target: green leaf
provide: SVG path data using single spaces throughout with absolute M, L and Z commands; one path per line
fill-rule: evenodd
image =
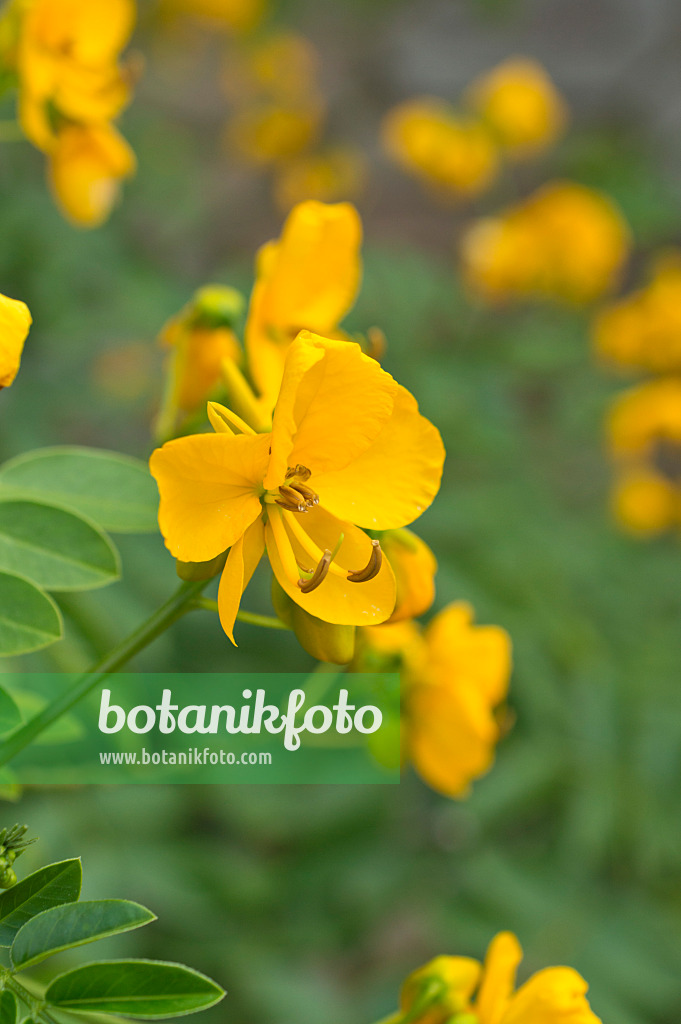
M 119 562 L 117 552 L 105 534 L 83 518 L 61 508 L 32 501 L 14 500 L 3 501 L 0 496 L 0 570 L 20 573 L 45 589 L 62 590 L 88 589 L 105 585 L 116 580 L 119 575 Z
M 60 639 L 62 632 L 61 614 L 53 600 L 30 581 L 23 577 L 0 571 L 0 657 L 14 656 L 42 648 Z
M 32 451 L 14 458 L 0 468 L 0 493 L 8 497 L 29 497 L 80 513 L 105 530 L 135 533 L 152 532 L 157 529 L 158 493 L 145 463 L 114 452 L 78 447 L 55 447 Z
M 47 909 L 77 900 L 80 893 L 82 874 L 80 859 L 70 859 L 45 866 L 27 877 L 5 892 L 0 897 L 0 946 L 11 946 L 17 932 L 30 919 Z
M 184 1015 L 212 1006 L 224 997 L 225 991 L 209 978 L 181 964 L 147 960 L 119 960 L 97 962 L 76 968 L 54 979 L 48 987 L 44 997 L 48 1005 L 74 1012 L 118 1013 L 137 1018 L 152 1019 Z
M 17 1008 L 16 999 L 11 991 L 5 989 L 0 994 L 0 1024 L 16 1024 Z
M 32 918 L 18 932 L 11 949 L 11 958 L 15 967 L 25 969 L 58 952 L 143 926 L 156 919 L 156 915 L 143 906 L 131 901 L 107 900 L 75 902 L 51 908 Z
M 3 687 L 0 687 L 0 735 L 9 731 L 21 723 L 22 719 L 20 711 L 12 697 Z

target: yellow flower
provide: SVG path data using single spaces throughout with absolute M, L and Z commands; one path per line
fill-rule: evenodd
M 296 156 L 308 147 L 318 136 L 324 112 L 324 104 L 320 97 L 311 97 L 303 102 L 285 103 L 269 100 L 249 105 L 237 111 L 227 125 L 227 144 L 246 160 L 260 166 L 278 163 Z
M 242 46 L 229 54 L 224 70 L 222 81 L 226 94 L 231 101 L 240 105 L 259 99 L 268 99 L 287 104 L 297 104 L 318 93 L 317 77 L 320 61 L 319 54 L 309 39 L 297 33 L 288 31 L 275 31 L 247 47 Z
M 397 1024 L 408 1016 L 414 1024 L 600 1024 L 600 1019 L 592 1012 L 586 997 L 588 985 L 574 969 L 567 967 L 548 967 L 537 972 L 515 990 L 516 971 L 522 959 L 522 950 L 516 937 L 510 931 L 496 934 L 489 947 L 483 964 L 469 957 L 440 956 L 413 973 L 405 980 L 400 999 L 400 1013 L 390 1019 Z
M 66 217 L 79 226 L 89 228 L 98 226 L 106 220 L 119 195 L 121 181 L 134 173 L 136 165 L 134 154 L 125 140 L 111 124 L 105 123 L 99 125 L 86 125 L 68 124 L 60 130 L 55 144 L 49 156 L 49 180 L 57 202 Z
M 617 478 L 613 495 L 613 513 L 624 528 L 641 535 L 652 535 L 681 524 L 681 378 L 669 378 L 644 383 L 620 395 L 612 406 L 608 424 L 610 449 L 616 464 Z
M 302 155 L 283 164 L 277 175 L 274 186 L 274 196 L 279 208 L 286 212 L 298 203 L 312 199 L 327 203 L 356 197 L 363 187 L 366 166 L 360 151 L 345 147 L 334 147 L 318 153 Z
M 425 542 L 411 531 L 405 529 L 384 532 L 380 537 L 381 547 L 391 566 L 395 575 L 397 591 L 396 606 L 390 621 L 395 622 L 416 618 L 424 614 L 432 605 L 435 595 L 434 577 L 437 570 L 437 564 L 434 554 Z
M 469 102 L 494 133 L 499 144 L 508 149 L 511 155 L 522 156 L 539 151 L 553 144 L 563 131 L 567 120 L 567 111 L 563 100 L 543 67 L 537 61 L 513 56 L 473 83 L 468 93 Z
M 185 562 L 208 562 L 230 548 L 219 587 L 218 602 L 222 626 L 231 639 L 241 596 L 265 548 L 278 582 L 291 599 L 316 618 L 340 625 L 371 625 L 388 620 L 395 605 L 395 580 L 387 560 L 382 558 L 380 545 L 360 529 L 393 529 L 411 522 L 430 504 L 439 487 L 444 451 L 438 431 L 419 413 L 415 399 L 354 343 L 327 339 L 303 330 L 290 347 L 270 433 L 256 434 L 230 411 L 214 404 L 208 408 L 215 435 L 202 434 L 174 439 L 152 454 L 150 465 L 161 495 L 159 521 L 166 545 L 175 557 Z
M 661 373 L 681 370 L 681 250 L 669 250 L 654 262 L 650 282 L 646 286 L 601 311 L 594 322 L 594 338 L 596 350 L 602 358 L 619 366 Z
M 251 297 L 245 336 L 246 349 L 252 377 L 269 414 L 279 391 L 287 350 L 294 337 L 303 328 L 325 336 L 336 334 L 340 322 L 354 303 L 361 279 L 360 247 L 362 236 L 361 221 L 355 208 L 347 203 L 331 205 L 310 201 L 297 205 L 288 216 L 279 239 L 263 246 L 258 253 L 255 283 Z
M 480 121 L 460 117 L 446 104 L 438 99 L 426 97 L 405 102 L 390 111 L 384 121 L 382 132 L 384 145 L 387 151 L 398 164 L 428 184 L 446 192 L 462 196 L 475 196 L 487 189 L 498 173 L 498 151 L 488 130 Z
M 134 0 L 29 0 L 21 29 L 18 53 L 18 69 L 20 84 L 20 115 L 25 134 L 40 148 L 48 152 L 55 140 L 54 115 L 70 121 L 92 125 L 109 121 L 118 115 L 129 99 L 129 82 L 127 74 L 117 65 L 117 56 L 129 39 L 135 20 Z
M 464 237 L 462 247 L 463 273 L 472 288 L 490 300 L 499 300 L 511 297 L 543 297 L 580 304 L 592 301 L 612 286 L 630 250 L 630 232 L 618 208 L 607 196 L 575 183 L 558 181 L 547 184 L 523 202 L 496 217 L 486 218 L 473 224 Z
M 32 320 L 29 310 L 23 302 L 9 298 L 0 294 L 0 388 L 11 386 L 19 369 L 22 351 Z
M 242 311 L 243 301 L 242 295 L 231 288 L 218 285 L 209 285 L 198 290 L 188 304 L 165 324 L 160 334 L 160 342 L 171 351 L 168 379 L 169 387 L 165 403 L 168 416 L 174 419 L 177 412 L 193 414 L 208 398 L 220 380 L 223 361 L 227 359 L 240 361 L 241 349 L 233 328 Z
M 411 620 L 362 630 L 362 641 L 369 649 L 359 655 L 365 668 L 396 667 L 402 671 L 402 733 L 404 754 L 427 784 L 445 796 L 460 797 L 467 795 L 470 783 L 490 769 L 500 732 L 494 709 L 506 698 L 511 668 L 511 644 L 507 633 L 498 626 L 477 626 L 473 624 L 473 610 L 465 603 L 452 603 L 438 613 L 424 630 Z
M 267 5 L 267 0 L 163 0 L 164 11 L 172 15 L 191 15 L 215 28 L 223 28 L 235 33 L 243 33 L 251 31 L 262 21 Z

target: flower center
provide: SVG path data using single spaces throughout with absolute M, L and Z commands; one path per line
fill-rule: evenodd
M 366 582 L 374 578 L 380 570 L 382 562 L 382 553 L 379 541 L 375 539 L 371 541 L 371 552 L 367 565 L 358 570 L 349 570 L 339 565 L 336 560 L 344 539 L 344 533 L 340 534 L 334 548 L 321 549 L 307 532 L 299 517 L 309 512 L 319 505 L 319 496 L 309 484 L 311 472 L 307 467 L 299 464 L 286 470 L 284 483 L 275 490 L 266 492 L 262 501 L 269 507 L 268 518 L 284 570 L 291 581 L 305 594 L 312 592 L 331 574 L 349 582 L 358 583 Z

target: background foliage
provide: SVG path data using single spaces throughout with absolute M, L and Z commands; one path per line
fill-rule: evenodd
M 681 206 L 673 141 L 665 133 L 665 79 L 650 77 L 678 17 L 673 5 L 552 0 L 465 3 L 369 4 L 348 1 L 331 5 L 295 4 L 281 10 L 329 56 L 325 68 L 336 121 L 370 149 L 372 180 L 361 206 L 367 234 L 364 288 L 348 323 L 359 330 L 378 323 L 390 340 L 386 366 L 418 396 L 423 410 L 442 430 L 449 453 L 442 495 L 418 526 L 439 557 L 438 605 L 469 598 L 480 620 L 509 628 L 517 651 L 511 703 L 518 723 L 500 747 L 496 767 L 464 803 L 445 802 L 407 775 L 400 787 L 87 789 L 23 794 L 20 814 L 42 838 L 40 856 L 56 860 L 83 852 L 88 864 L 85 898 L 124 895 L 158 909 L 161 920 L 153 929 L 106 941 L 110 954 L 185 958 L 229 988 L 229 999 L 204 1019 L 286 1024 L 370 1021 L 391 1010 L 402 974 L 440 951 L 480 954 L 496 929 L 513 928 L 527 950 L 526 970 L 561 961 L 577 967 L 591 983 L 593 1009 L 609 1024 L 673 1024 L 681 1014 L 681 704 L 681 550 L 675 537 L 643 545 L 616 534 L 607 514 L 608 466 L 601 449 L 601 421 L 609 396 L 619 385 L 592 363 L 585 316 L 547 306 L 494 313 L 468 305 L 453 275 L 453 239 L 462 211 L 443 212 L 376 152 L 376 119 L 389 104 L 413 91 L 456 91 L 471 68 L 441 66 L 447 43 L 480 71 L 513 49 L 543 58 L 575 108 L 573 131 L 547 162 L 504 186 L 519 195 L 554 172 L 607 189 L 621 204 L 643 249 L 681 240 Z M 148 55 L 147 75 L 123 124 L 142 166 L 110 224 L 97 232 L 79 233 L 61 221 L 43 187 L 41 157 L 20 143 L 0 149 L 0 278 L 4 291 L 27 300 L 35 320 L 20 378 L 2 397 L 1 460 L 44 444 L 87 444 L 147 456 L 150 422 L 161 388 L 155 333 L 197 287 L 210 279 L 248 288 L 255 246 L 278 233 L 280 221 L 263 183 L 224 163 L 217 140 L 224 112 L 214 94 L 215 47 L 189 35 L 184 54 L 145 16 L 138 43 Z M 123 579 L 104 590 L 57 596 L 66 625 L 66 641 L 9 667 L 75 669 L 104 652 L 172 591 L 176 574 L 158 536 L 120 537 Z M 156 642 L 133 666 L 152 670 L 305 668 L 307 659 L 290 636 L 239 626 L 240 648 L 234 651 L 211 616 L 195 614 Z M 564 42 L 585 55 L 583 65 L 564 82 L 555 34 L 561 18 L 574 29 Z M 268 582 L 265 573 L 250 590 L 245 607 L 266 611 Z M 643 71 L 619 88 L 636 51 Z M 621 46 L 619 70 L 606 77 L 615 44 Z M 616 13 L 619 27 L 614 44 L 603 27 Z M 176 75 L 183 59 L 202 73 Z M 399 57 L 409 47 L 413 60 L 400 70 Z M 38 866 L 29 849 L 20 867 Z M 632 37 L 647 25 L 637 51 Z

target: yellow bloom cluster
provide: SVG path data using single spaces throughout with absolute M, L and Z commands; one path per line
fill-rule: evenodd
M 27 307 L 23 302 L 9 298 L 0 294 L 0 389 L 10 386 L 13 382 L 19 369 L 22 351 L 32 321 L 30 313 Z
M 507 633 L 498 626 L 474 626 L 472 609 L 466 603 L 455 603 L 447 606 L 433 617 L 425 630 L 413 621 L 400 621 L 362 630 L 356 663 L 360 670 L 400 670 L 402 682 L 402 753 L 428 785 L 444 795 L 459 798 L 467 795 L 471 782 L 485 773 L 492 764 L 495 746 L 500 736 L 500 725 L 496 711 L 507 696 L 511 667 L 511 644 Z M 401 576 L 399 563 L 391 560 L 397 579 Z
M 604 308 L 594 321 L 594 340 L 597 353 L 604 360 L 614 365 L 629 369 L 661 373 L 681 371 L 681 250 L 671 250 L 658 257 L 654 263 L 649 283 L 626 297 Z
M 465 94 L 461 111 L 441 99 L 430 97 L 412 99 L 399 105 L 389 112 L 383 123 L 383 143 L 389 155 L 407 171 L 444 194 L 467 197 L 475 196 L 486 190 L 498 175 L 502 157 L 515 159 L 535 153 L 553 144 L 563 130 L 566 120 L 565 104 L 541 65 L 526 58 L 511 58 L 474 82 Z
M 464 234 L 461 249 L 464 277 L 471 289 L 488 300 L 499 301 L 515 298 L 545 298 L 577 304 L 593 301 L 613 286 L 630 250 L 630 232 L 621 212 L 610 198 L 590 188 L 569 181 L 556 181 L 545 185 L 528 198 L 497 216 L 484 218 L 474 223 Z
M 574 969 L 567 967 L 549 967 L 538 971 L 516 990 L 515 985 L 516 973 L 522 959 L 522 950 L 516 937 L 511 932 L 501 932 L 491 941 L 483 964 L 472 958 L 457 956 L 439 956 L 406 978 L 400 994 L 400 1011 L 386 1020 L 386 1024 L 465 1024 L 600 1024 L 600 1020 L 591 1009 L 586 997 L 588 985 Z
M 263 20 L 267 7 L 267 0 L 162 0 L 162 14 L 172 17 L 189 15 L 213 28 L 222 29 L 235 33 L 244 33 L 252 31 Z
M 176 405 L 193 406 L 213 383 L 219 365 L 232 409 L 210 402 L 209 417 L 215 432 L 173 439 L 152 455 L 151 468 L 161 490 L 160 525 L 169 550 L 183 563 L 212 563 L 228 551 L 218 596 L 221 623 L 231 639 L 241 595 L 266 547 L 279 587 L 312 619 L 350 628 L 384 622 L 393 614 L 397 599 L 395 576 L 378 540 L 363 531 L 398 530 L 420 515 L 437 493 L 445 453 L 438 432 L 419 412 L 414 398 L 340 330 L 338 324 L 354 301 L 360 283 L 361 222 L 351 204 L 325 205 L 311 200 L 293 209 L 279 239 L 261 248 L 245 331 L 246 362 L 238 366 L 230 347 L 237 344 L 230 324 L 225 338 L 225 290 L 202 292 L 163 332 L 174 349 L 171 389 Z
M 619 395 L 614 401 L 608 419 L 609 449 L 614 462 L 616 475 L 612 498 L 613 512 L 618 523 L 629 532 L 640 537 L 650 537 L 681 525 L 681 379 L 678 375 L 681 370 L 681 251 L 669 249 L 654 261 L 650 280 L 646 285 L 600 311 L 595 318 L 593 329 L 594 344 L 598 357 L 616 367 L 659 375 Z
M 350 145 L 317 148 L 326 117 L 326 101 L 319 84 L 319 55 L 309 39 L 292 31 L 273 30 L 253 41 L 237 40 L 228 55 L 223 78 L 225 92 L 234 109 L 226 130 L 228 150 L 256 167 L 271 169 L 274 178 L 273 189 L 276 203 L 285 212 L 306 198 L 327 202 L 356 196 L 364 183 L 365 163 L 361 153 Z
M 47 155 L 49 179 L 58 204 L 67 218 L 83 227 L 96 227 L 107 218 L 118 194 L 120 180 L 135 172 L 134 154 L 112 123 L 130 99 L 130 72 L 118 64 L 118 56 L 127 43 L 135 21 L 135 0 L 13 0 L 4 15 L 6 48 L 4 58 L 15 69 L 19 84 L 19 117 L 25 136 Z

